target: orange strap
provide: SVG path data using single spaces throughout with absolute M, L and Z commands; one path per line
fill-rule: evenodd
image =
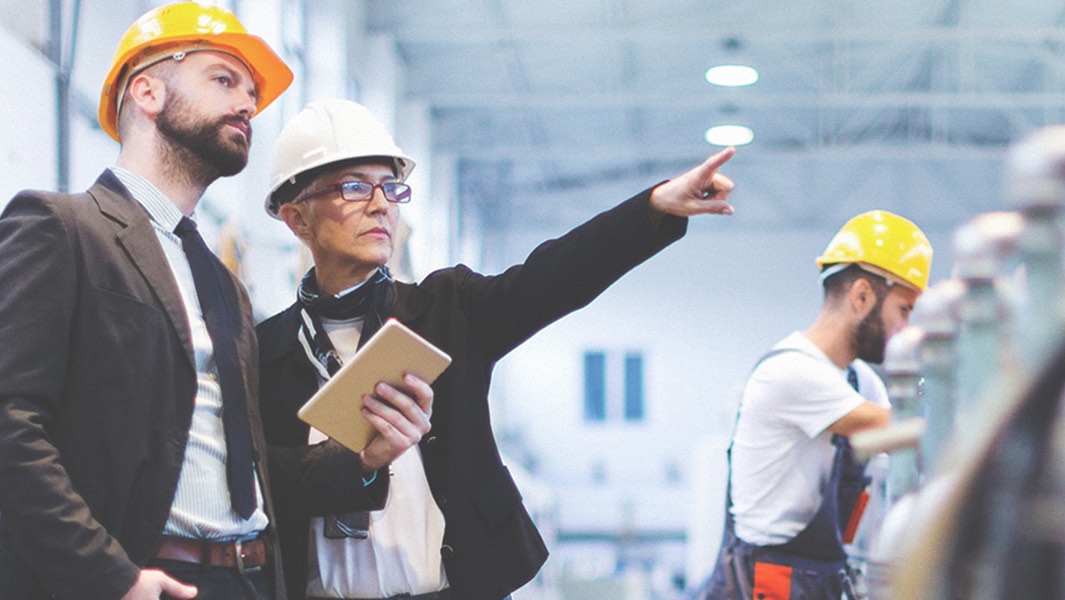
M 789 600 L 791 584 L 792 567 L 770 563 L 754 562 L 753 600 Z
M 854 507 L 850 515 L 847 526 L 843 534 L 842 541 L 845 545 L 852 543 L 856 535 L 859 524 L 870 497 L 869 491 L 863 490 L 858 497 Z

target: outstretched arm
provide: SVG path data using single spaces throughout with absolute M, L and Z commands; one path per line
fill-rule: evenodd
M 733 182 L 717 170 L 734 155 L 736 149 L 729 147 L 713 155 L 701 164 L 685 173 L 655 188 L 651 195 L 650 202 L 652 208 L 661 213 L 684 217 L 702 214 L 713 214 L 732 215 L 735 209 L 726 201 L 734 186 Z

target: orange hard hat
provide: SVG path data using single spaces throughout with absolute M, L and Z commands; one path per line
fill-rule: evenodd
M 118 142 L 117 122 L 121 96 L 130 77 L 134 74 L 160 61 L 179 53 L 206 50 L 225 52 L 239 58 L 251 72 L 257 90 L 256 109 L 258 114 L 284 91 L 293 80 L 292 72 L 280 57 L 259 37 L 249 34 L 233 13 L 223 7 L 202 5 L 196 2 L 178 2 L 154 9 L 144 14 L 128 28 L 120 41 L 102 89 L 98 114 L 99 121 L 104 131 Z

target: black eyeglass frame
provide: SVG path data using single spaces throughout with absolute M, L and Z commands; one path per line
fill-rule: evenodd
M 311 199 L 331 193 L 340 192 L 341 198 L 347 202 L 366 202 L 372 199 L 376 189 L 380 189 L 388 202 L 396 204 L 408 203 L 411 198 L 411 188 L 408 184 L 397 181 L 388 181 L 378 184 L 361 181 L 348 181 L 329 185 L 307 193 L 294 200 L 296 202 Z M 364 197 L 352 197 L 356 187 L 369 188 Z

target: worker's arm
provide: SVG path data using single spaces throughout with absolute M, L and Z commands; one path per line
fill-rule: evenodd
M 886 426 L 890 420 L 890 410 L 870 401 L 864 401 L 854 409 L 830 425 L 827 429 L 833 433 L 848 437 L 863 430 Z

